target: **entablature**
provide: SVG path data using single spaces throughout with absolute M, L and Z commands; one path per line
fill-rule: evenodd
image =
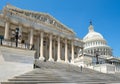
M 15 7 L 11 5 L 7 5 L 4 9 L 4 11 L 6 11 L 12 14 L 14 14 L 28 19 L 31 20 L 36 23 L 40 23 L 41 25 L 41 23 L 48 26 L 52 26 L 52 28 L 54 28 L 63 32 L 71 34 L 76 34 L 73 32 L 74 31 L 70 29 L 66 26 L 61 23 L 53 17 L 50 15 L 46 13 L 37 12 L 25 10 Z

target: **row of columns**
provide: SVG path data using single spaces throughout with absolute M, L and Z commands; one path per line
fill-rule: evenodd
M 94 45 L 102 46 L 100 45 L 105 45 L 107 44 L 103 41 L 104 42 L 100 41 L 95 41 L 93 42 L 87 42 L 85 45 L 85 47 L 96 46 Z
M 86 53 L 91 54 L 93 54 L 94 56 L 95 51 L 99 51 L 99 54 L 102 55 L 111 55 L 111 54 L 110 50 L 106 49 L 102 48 L 104 49 L 100 48 L 102 49 L 94 49 L 90 50 L 92 49 L 86 51 Z
M 41 41 L 40 39 L 41 43 L 40 41 L 40 58 L 38 59 L 42 60 L 45 60 L 43 53 L 43 49 L 44 51 L 43 46 L 43 42 L 44 32 L 41 32 L 40 37 Z M 54 60 L 52 56 L 52 45 L 53 47 L 52 42 L 52 34 L 50 34 L 49 39 L 49 59 L 47 60 L 51 61 L 55 61 Z M 60 51 L 61 53 L 60 46 L 61 46 L 60 42 L 60 38 L 58 35 L 57 41 L 57 45 L 58 43 L 57 48 L 57 62 L 61 62 L 61 54 Z M 69 62 L 68 59 L 68 48 L 67 39 L 65 39 L 65 62 L 68 63 Z M 71 53 L 71 59 L 72 57 L 71 61 L 73 64 L 74 60 L 74 46 L 72 41 L 71 46 L 72 51 L 71 49 L 72 52 Z
M 40 35 L 40 42 L 41 40 L 40 45 L 40 58 L 38 59 L 42 60 L 46 60 L 45 59 L 43 55 L 43 49 L 44 51 L 43 47 L 43 43 L 44 39 L 43 40 L 44 36 L 44 32 L 41 32 Z M 57 62 L 60 62 L 61 60 L 61 55 L 60 51 L 61 53 L 60 46 L 61 46 L 60 42 L 60 38 L 58 35 L 57 41 L 57 45 L 58 43 L 57 48 Z M 50 34 L 49 39 L 49 59 L 47 60 L 52 61 L 54 61 L 52 57 L 52 45 L 53 47 L 52 42 L 52 34 Z M 8 22 L 6 22 L 5 26 L 5 30 L 4 39 L 9 39 L 9 27 L 10 23 Z M 69 62 L 68 59 L 68 50 L 67 37 L 65 40 L 65 62 L 68 63 Z M 34 36 L 34 32 L 32 31 L 34 31 L 31 27 L 30 32 L 30 36 L 29 34 L 30 40 L 29 38 L 30 43 L 29 41 L 30 45 L 33 45 L 33 41 L 34 37 L 32 36 Z M 71 45 L 71 62 L 75 61 L 74 60 L 74 45 L 72 40 Z M 33 46 L 30 46 L 30 50 L 32 47 Z

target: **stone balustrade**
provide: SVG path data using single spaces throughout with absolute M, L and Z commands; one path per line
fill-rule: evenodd
M 16 42 L 15 41 L 5 40 L 1 40 L 0 44 L 1 43 L 0 45 L 5 46 L 12 47 L 16 47 Z M 22 43 L 18 42 L 18 44 L 17 48 L 26 49 L 30 49 L 30 46 L 33 46 L 27 43 Z

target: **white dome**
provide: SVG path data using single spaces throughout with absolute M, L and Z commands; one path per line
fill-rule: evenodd
M 92 25 L 90 25 L 89 28 L 89 32 L 83 39 L 84 41 L 93 40 L 93 39 L 97 40 L 101 39 L 99 40 L 104 40 L 103 36 L 99 33 L 94 31 L 94 29 Z
M 84 48 L 84 53 L 92 55 L 94 55 L 94 52 L 97 51 L 101 52 L 100 56 L 101 55 L 103 55 L 112 56 L 112 52 L 111 48 L 107 45 L 106 41 L 103 36 L 99 33 L 94 31 L 94 28 L 91 23 L 89 27 L 89 32 L 88 33 L 83 39 L 84 43 L 85 41 Z

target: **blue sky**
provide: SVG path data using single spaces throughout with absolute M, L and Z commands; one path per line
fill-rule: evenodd
M 114 56 L 120 57 L 120 44 L 119 46 L 120 40 L 120 20 L 120 0 L 0 0 L 0 9 L 1 9 L 7 4 L 5 3 L 9 3 L 20 8 L 36 11 L 48 13 L 50 14 L 67 26 L 74 30 L 79 38 L 83 38 L 88 32 L 88 28 L 90 19 L 92 20 L 95 31 L 96 31 L 102 34 L 107 41 L 109 46 L 113 49 L 113 52 Z

